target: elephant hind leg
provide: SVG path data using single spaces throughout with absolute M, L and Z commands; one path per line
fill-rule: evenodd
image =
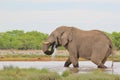
M 107 58 L 106 56 L 107 48 L 108 47 L 104 48 L 100 47 L 96 47 L 93 51 L 92 55 L 91 56 L 91 61 L 97 65 L 99 69 L 100 68 L 107 68 L 104 64 Z
M 108 50 L 103 60 L 102 59 L 102 64 L 105 64 L 106 61 L 108 56 L 111 54 L 110 50 L 108 48 Z M 98 66 L 98 68 L 101 68 L 101 66 Z M 108 68 L 106 66 L 103 67 Z
M 99 68 L 107 68 L 101 60 L 95 59 L 91 59 L 93 63 L 95 63 L 98 67 Z
M 104 65 L 99 65 L 98 68 L 108 68 Z
M 98 68 L 107 68 L 104 64 L 103 62 L 102 64 L 102 60 L 98 60 L 98 59 L 93 58 L 90 60 L 98 66 Z
M 107 59 L 107 57 L 105 57 L 102 61 L 102 62 L 104 65 Z
M 104 65 L 107 59 L 107 57 L 105 57 L 102 61 L 102 65 L 98 65 L 98 68 L 108 68 Z
M 102 65 L 98 65 L 98 68 L 108 68 L 104 65 L 107 59 L 107 57 L 105 57 L 102 61 Z

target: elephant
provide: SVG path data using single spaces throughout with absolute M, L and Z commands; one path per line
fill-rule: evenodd
M 47 55 L 52 55 L 54 51 L 54 49 L 60 46 L 64 46 L 69 53 L 68 59 L 66 61 L 64 65 L 64 67 L 69 67 L 70 64 L 72 64 L 74 68 L 78 68 L 79 66 L 78 61 L 79 57 L 80 57 L 90 60 L 95 64 L 96 64 L 98 68 L 106 68 L 108 67 L 104 65 L 109 55 L 112 54 L 112 43 L 109 37 L 103 32 L 99 30 L 82 30 L 78 28 L 75 27 L 61 26 L 57 28 L 48 36 L 48 37 L 43 43 L 42 47 L 42 51 Z

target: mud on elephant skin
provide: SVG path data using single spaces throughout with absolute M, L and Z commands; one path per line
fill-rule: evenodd
M 42 49 L 45 54 L 50 55 L 54 52 L 54 47 L 63 46 L 68 50 L 69 54 L 69 56 L 64 65 L 65 67 L 69 67 L 70 64 L 73 64 L 74 67 L 79 67 L 78 61 L 79 57 L 82 57 L 92 61 L 94 63 L 99 67 L 97 68 L 108 68 L 104 65 L 106 61 L 108 56 L 111 54 L 112 54 L 112 43 L 110 39 L 109 39 L 107 35 L 104 34 L 104 32 L 98 30 L 94 30 L 86 31 L 78 29 L 79 28 L 71 27 L 62 26 L 57 28 L 49 35 L 49 36 L 43 44 Z

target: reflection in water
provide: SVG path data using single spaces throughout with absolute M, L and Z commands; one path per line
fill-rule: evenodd
M 72 67 L 65 70 L 69 70 L 71 74 L 72 73 L 84 73 L 96 71 L 107 72 L 113 74 L 113 72 L 112 68 L 103 69 L 99 68 L 86 67 L 74 68 Z M 120 73 L 119 72 L 119 74 L 120 74 Z
M 13 61 L 1 61 L 0 64 L 0 69 L 3 69 L 4 66 L 8 66 L 6 67 L 10 66 L 22 68 L 32 68 L 30 67 L 39 69 L 46 68 L 50 70 L 55 71 L 56 71 L 61 74 L 62 72 L 66 70 L 70 70 L 72 74 L 73 73 L 81 73 L 92 72 L 98 69 L 97 66 L 90 61 L 80 61 L 79 64 L 80 67 L 78 68 L 73 68 L 71 64 L 70 68 L 66 68 L 62 66 L 64 66 L 64 62 L 66 61 L 44 61 L 46 62 L 40 61 L 27 62 L 19 61 L 14 62 L 16 61 L 11 62 Z M 105 69 L 102 69 L 102 71 L 107 72 L 113 74 L 111 73 L 116 74 L 120 74 L 120 62 L 114 62 L 113 70 L 112 71 L 111 65 L 111 61 L 107 61 L 105 65 L 109 68 Z
M 78 73 L 79 72 L 79 68 L 69 68 L 70 72 L 73 73 Z

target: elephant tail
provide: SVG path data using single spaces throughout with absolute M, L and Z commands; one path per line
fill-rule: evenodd
M 114 62 L 114 55 L 112 47 L 112 45 L 109 45 L 109 48 L 112 59 L 112 63 L 111 67 L 113 70 Z

